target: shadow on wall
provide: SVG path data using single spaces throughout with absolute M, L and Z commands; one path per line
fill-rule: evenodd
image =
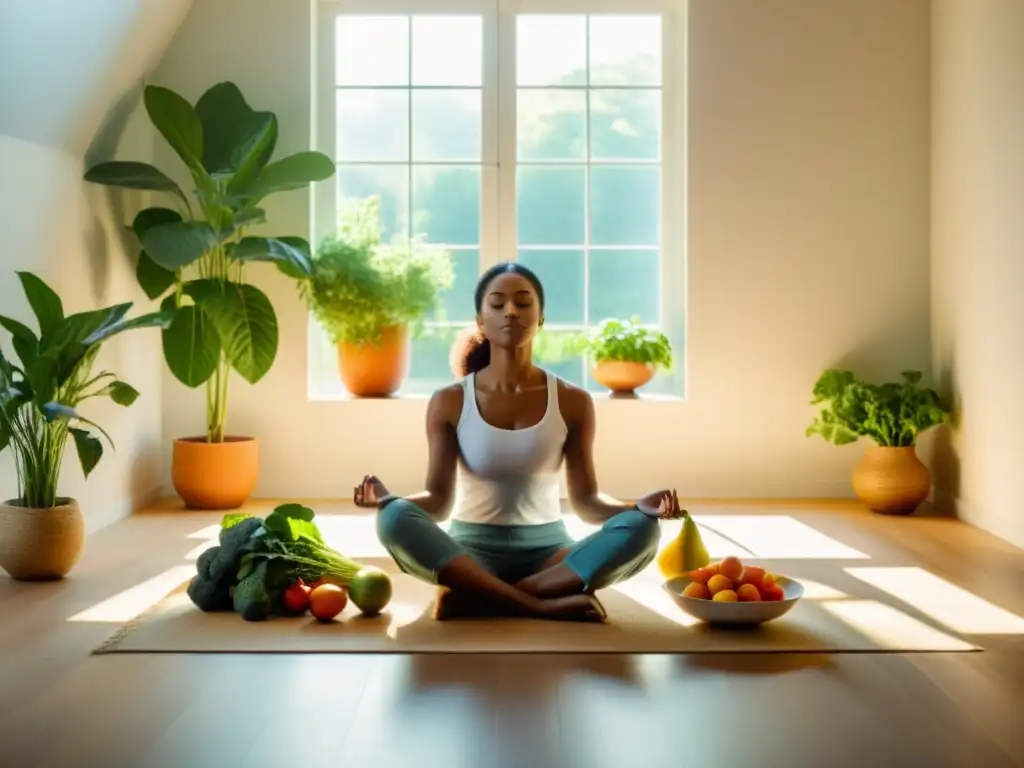
M 962 399 L 958 396 L 959 389 L 954 367 L 947 363 L 940 369 L 936 388 L 942 398 L 951 404 L 950 421 L 936 430 L 929 462 L 932 468 L 936 507 L 943 513 L 955 514 L 961 488 L 961 472 L 960 461 L 953 443 L 953 432 L 959 429 L 962 415 Z
M 930 360 L 925 354 L 920 359 L 908 358 L 904 355 L 904 350 L 913 349 L 918 345 L 913 339 L 908 339 L 906 344 L 893 344 L 893 327 L 908 328 L 913 326 L 912 317 L 895 319 L 891 316 L 886 316 L 887 324 L 869 333 L 864 333 L 859 341 L 848 348 L 846 352 L 833 361 L 829 368 L 853 370 L 858 377 L 869 380 L 896 380 L 902 371 L 910 369 L 923 370 L 926 379 L 931 369 Z
M 130 270 L 134 275 L 135 261 L 133 255 L 139 248 L 128 230 L 117 223 L 127 220 L 128 203 L 137 202 L 142 195 L 129 194 L 108 188 L 88 189 L 89 209 L 92 215 L 84 242 L 89 262 L 89 272 L 93 299 L 99 304 L 107 301 L 106 293 L 110 283 L 112 253 L 123 255 Z M 141 81 L 117 101 L 107 114 L 84 156 L 83 171 L 95 164 L 115 157 L 122 142 L 132 117 L 142 100 L 143 85 Z M 104 222 L 110 220 L 116 247 L 109 248 Z
M 134 111 L 140 103 L 144 85 L 140 81 L 117 101 L 106 115 L 97 132 L 85 153 L 83 170 L 115 156 Z

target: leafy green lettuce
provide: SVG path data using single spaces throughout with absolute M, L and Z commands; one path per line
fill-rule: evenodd
M 851 371 L 830 369 L 824 372 L 814 386 L 811 404 L 822 406 L 818 415 L 806 431 L 807 436 L 819 435 L 827 441 L 841 446 L 856 442 L 861 437 L 868 437 L 881 447 L 907 447 L 915 445 L 917 437 L 923 432 L 948 420 L 949 412 L 933 389 L 920 386 L 922 375 L 920 371 L 904 371 L 900 382 L 876 385 L 859 380 Z

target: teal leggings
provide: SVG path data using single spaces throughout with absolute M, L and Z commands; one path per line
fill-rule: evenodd
M 578 542 L 571 538 L 561 521 L 538 525 L 514 526 L 469 523 L 453 520 L 447 534 L 418 505 L 403 499 L 390 502 L 377 515 L 377 530 L 380 541 L 403 572 L 430 583 L 437 583 L 438 573 L 452 558 L 467 554 L 503 581 L 513 583 L 535 573 L 559 550 L 572 548 L 562 562 L 579 577 L 587 590 L 603 589 L 633 576 L 645 568 L 655 557 L 659 542 L 659 522 L 636 510 L 623 512 L 606 521 L 601 529 Z

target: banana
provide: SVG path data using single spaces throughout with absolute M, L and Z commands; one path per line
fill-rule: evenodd
M 686 575 L 691 571 L 707 566 L 710 562 L 710 558 L 702 539 L 697 525 L 689 514 L 685 514 L 679 534 L 673 540 L 666 545 L 657 558 L 658 567 L 662 574 L 667 580 Z

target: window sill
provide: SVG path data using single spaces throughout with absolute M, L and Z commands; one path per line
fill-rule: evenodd
M 417 393 L 399 392 L 393 395 L 384 397 L 357 397 L 347 393 L 333 393 L 311 392 L 308 396 L 309 402 L 389 402 L 428 401 L 432 395 L 428 393 Z M 680 404 L 686 402 L 686 398 L 676 395 L 635 393 L 629 394 L 614 394 L 607 392 L 590 392 L 595 403 L 606 402 L 633 402 L 675 404 Z

